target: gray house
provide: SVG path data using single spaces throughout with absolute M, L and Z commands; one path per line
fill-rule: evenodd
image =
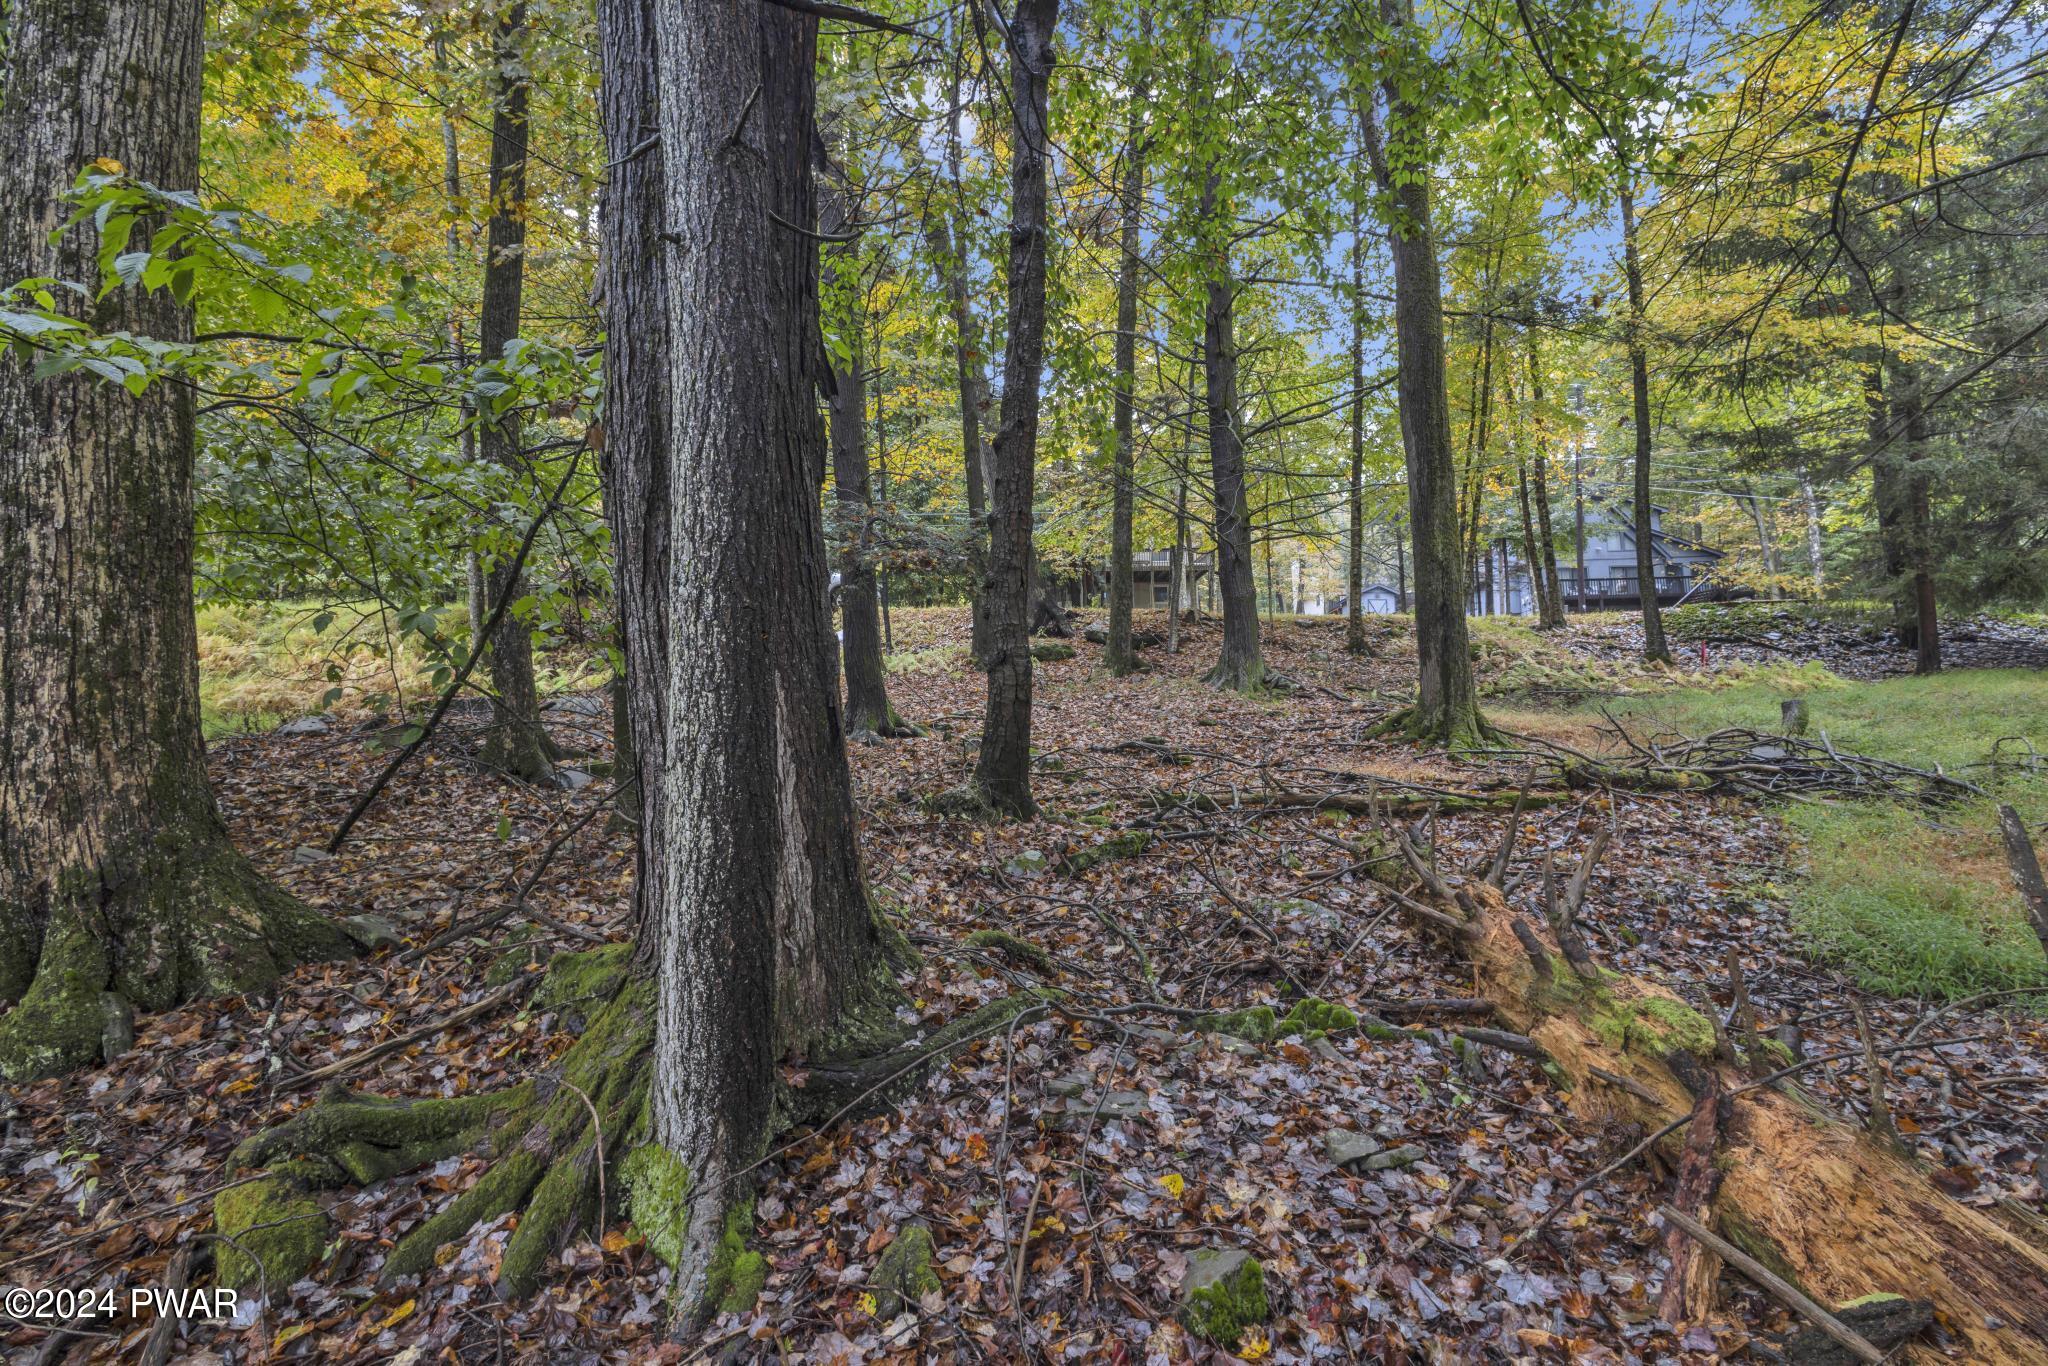
M 1567 610 L 1620 610 L 1641 606 L 1631 504 L 1588 503 L 1582 593 L 1576 547 L 1566 546 L 1558 556 L 1559 581 Z M 1656 600 L 1668 606 L 1687 599 L 1717 598 L 1726 593 L 1710 579 L 1724 553 L 1665 530 L 1665 509 L 1653 505 L 1651 546 Z M 1536 611 L 1529 572 L 1512 541 L 1495 541 L 1472 586 L 1470 612 L 1533 616 Z

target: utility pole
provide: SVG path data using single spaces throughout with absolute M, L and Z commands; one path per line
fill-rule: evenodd
M 1576 570 L 1580 613 L 1587 612 L 1587 580 L 1585 518 L 1583 487 L 1583 436 L 1575 435 L 1573 443 L 1573 475 L 1575 511 Z M 1574 415 L 1583 419 L 1585 390 L 1584 383 L 1575 383 L 1571 390 L 1571 402 Z

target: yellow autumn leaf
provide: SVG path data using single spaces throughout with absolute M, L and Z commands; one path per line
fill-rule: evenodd
M 1272 1349 L 1270 1342 L 1260 1329 L 1255 1327 L 1246 1329 L 1238 1344 L 1237 1354 L 1242 1360 L 1257 1361 L 1269 1355 Z
M 1176 1172 L 1164 1174 L 1158 1178 L 1158 1182 L 1173 1198 L 1178 1199 L 1182 1197 L 1185 1187 L 1184 1177 Z
M 878 1303 L 873 1293 L 864 1291 L 858 1302 L 858 1307 L 862 1313 L 871 1316 L 876 1315 Z
M 279 1351 L 291 1342 L 314 1330 L 316 1323 L 308 1321 L 288 1327 L 280 1331 L 276 1336 L 273 1343 L 273 1352 Z
M 123 163 L 116 159 L 109 157 L 101 157 L 95 159 L 93 163 L 94 168 L 106 174 L 115 175 L 122 174 L 125 170 Z

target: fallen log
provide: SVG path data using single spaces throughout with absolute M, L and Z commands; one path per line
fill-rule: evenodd
M 1560 948 L 1554 924 L 1516 911 L 1493 883 L 1434 872 L 1400 900 L 1417 926 L 1471 965 L 1478 994 L 1493 1002 L 1502 1022 L 1540 1044 L 1571 1084 L 1571 1108 L 1590 1120 L 1628 1123 L 1677 1132 L 1712 1085 L 1728 1095 L 1719 1133 L 1722 1177 L 1716 1208 L 1722 1233 L 1751 1257 L 1819 1303 L 1845 1304 L 1875 1294 L 1931 1299 L 1943 1325 L 1973 1362 L 2048 1365 L 2048 1257 L 1997 1223 L 1941 1193 L 1915 1162 L 1789 1087 L 1743 1086 L 1743 1072 L 1717 1055 L 1732 1049 L 1713 1021 L 1659 984 L 1587 963 L 1575 965 Z M 1383 828 L 1415 868 L 1426 868 L 1399 826 L 1388 819 Z
M 1508 810 L 1519 804 L 1532 808 L 1549 806 L 1576 799 L 1575 793 L 1558 789 L 1479 791 L 1440 791 L 1419 788 L 1412 791 L 1314 791 L 1284 788 L 1266 788 L 1224 792 L 1156 790 L 1150 796 L 1156 809 L 1180 807 L 1207 812 L 1241 808 L 1280 808 L 1339 811 L 1366 816 L 1379 809 L 1398 815 Z

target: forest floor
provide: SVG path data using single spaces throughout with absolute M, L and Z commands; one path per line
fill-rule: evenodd
M 1243 1249 L 1264 1263 L 1271 1316 L 1230 1347 L 1241 1360 L 1743 1360 L 1797 1324 L 1730 1273 L 1716 1320 L 1677 1339 L 1657 1318 L 1667 1174 L 1632 1163 L 1596 1181 L 1535 1238 L 1543 1213 L 1640 1136 L 1583 1124 L 1529 1058 L 1346 1030 L 1256 1044 L 1188 1031 L 1187 1011 L 1288 1006 L 1304 991 L 1406 1024 L 1455 1029 L 1473 985 L 1389 912 L 1360 816 L 1243 803 L 1262 790 L 1515 792 L 1539 761 L 1527 741 L 1461 759 L 1361 737 L 1413 682 L 1403 622 L 1375 619 L 1371 657 L 1345 655 L 1341 620 L 1268 622 L 1267 659 L 1295 688 L 1250 700 L 1203 687 L 1218 632 L 1205 623 L 1134 678 L 1108 679 L 1093 643 L 1038 668 L 1036 822 L 988 826 L 932 813 L 927 801 L 971 772 L 984 686 L 964 665 L 963 613 L 896 611 L 893 700 L 930 735 L 853 749 L 865 860 L 875 894 L 926 957 L 907 990 L 906 1022 L 937 1024 L 1020 986 L 1061 987 L 1069 1008 L 968 1045 L 889 1114 L 794 1137 L 763 1166 L 753 1236 L 771 1270 L 759 1303 L 682 1345 L 664 1339 L 664 1272 L 620 1222 L 569 1247 L 531 1300 L 500 1304 L 489 1289 L 508 1223 L 481 1228 L 421 1281 L 382 1286 L 375 1275 L 391 1241 L 476 1179 L 484 1163 L 465 1157 L 332 1198 L 336 1237 L 313 1272 L 224 1324 L 189 1324 L 173 1359 L 370 1361 L 951 1360 L 1230 1360 L 1175 1323 L 1189 1259 L 1203 1249 Z M 379 916 L 400 943 L 371 958 L 303 968 L 271 998 L 210 1001 L 139 1021 L 135 1050 L 80 1077 L 0 1091 L 0 1284 L 158 1284 L 175 1249 L 205 1236 L 231 1147 L 310 1098 L 298 1075 L 439 1020 L 488 994 L 483 971 L 521 934 L 533 957 L 626 936 L 631 839 L 591 815 L 609 784 L 542 792 L 478 771 L 467 757 L 479 719 L 465 718 L 401 774 L 337 856 L 316 852 L 384 758 L 346 713 L 324 730 L 217 737 L 211 767 L 241 846 L 292 892 L 335 915 Z M 1513 873 L 1613 831 L 1582 918 L 1596 956 L 1725 1012 L 1732 947 L 1766 1028 L 1796 1020 L 1811 1054 L 1854 1051 L 1859 1002 L 1881 1044 L 1915 1038 L 1929 1046 L 1892 1056 L 1886 1096 L 1898 1127 L 1952 1195 L 1988 1210 L 2005 1197 L 2042 1210 L 2048 1157 L 2048 1001 L 1975 995 L 2048 983 L 2031 959 L 1991 957 L 1909 996 L 1866 993 L 1879 974 L 1821 934 L 1802 895 L 1821 835 L 1746 797 L 1594 790 L 1524 813 Z M 1547 643 L 1511 624 L 1481 635 L 1490 712 L 1518 734 L 1598 748 L 1612 725 L 1706 724 L 1804 688 L 1819 718 L 1893 745 L 1887 699 L 1805 664 L 1794 623 L 1766 646 L 1688 643 L 1677 674 L 1646 674 L 1628 661 L 1626 624 L 1595 620 Z M 557 1059 L 573 1040 L 560 1019 L 505 1009 L 353 1068 L 350 1086 L 389 1096 L 456 1095 L 507 1084 Z M 2048 740 L 2048 700 L 2019 673 L 1982 673 L 1957 684 L 1998 689 L 1973 731 L 1934 697 L 1960 754 L 2012 733 Z M 885 1246 L 912 1222 L 931 1229 L 940 1291 L 891 1315 L 865 1284 Z M 8 1359 L 131 1359 L 147 1324 L 97 1326 L 56 1343 L 43 1328 L 0 1324 Z M 1510 818 L 1506 806 L 1441 816 L 1436 856 L 1456 868 L 1490 859 Z M 548 715 L 558 738 L 601 770 L 610 750 L 605 709 L 588 693 L 560 698 Z M 1996 867 L 1953 855 L 1989 891 L 1955 912 L 1970 935 L 2007 942 L 2018 907 L 1999 908 Z M 1860 1063 L 1804 1073 L 1811 1092 L 1850 1113 L 1869 1101 Z M 531 879 L 526 915 L 423 953 L 444 931 L 503 907 Z M 1978 817 L 1916 811 L 1892 828 L 1961 839 Z M 2048 818 L 2033 767 L 2004 774 L 2032 822 Z M 1333 1132 L 1379 1145 L 1361 1172 L 1331 1162 Z M 1028 940 L 1045 958 L 967 941 L 980 929 Z M 1133 830 L 1149 835 L 1093 862 L 1072 856 Z M 1893 862 L 1942 852 L 1908 842 Z

